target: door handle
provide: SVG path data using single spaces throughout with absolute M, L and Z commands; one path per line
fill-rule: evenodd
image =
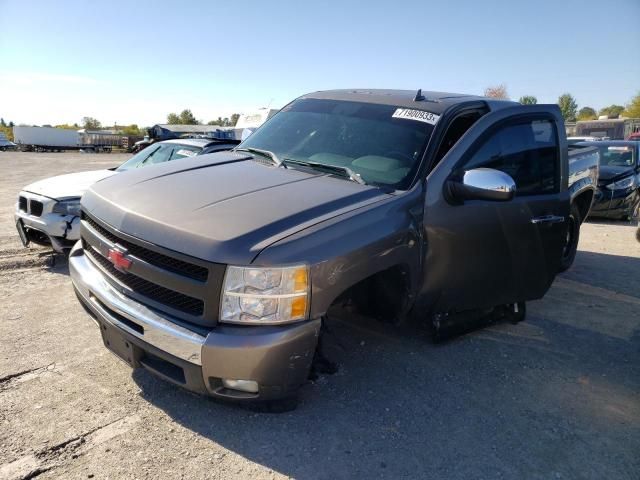
M 565 221 L 565 217 L 561 216 L 551 215 L 546 215 L 544 216 L 534 217 L 531 219 L 531 223 L 534 224 L 551 224 L 562 223 Z

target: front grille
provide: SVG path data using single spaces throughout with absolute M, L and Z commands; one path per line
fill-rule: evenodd
M 85 244 L 85 253 L 88 254 L 93 261 L 101 266 L 113 277 L 136 293 L 148 298 L 154 301 L 190 315 L 199 316 L 203 314 L 204 308 L 204 302 L 200 300 L 180 293 L 163 287 L 129 273 L 122 272 L 114 268 L 111 262 L 98 253 L 95 252 Z
M 25 212 L 27 212 L 27 200 L 25 197 L 21 196 L 19 198 L 19 210 Z
M 82 245 L 89 261 L 101 269 L 105 278 L 114 285 L 127 288 L 123 293 L 138 302 L 158 311 L 164 311 L 172 318 L 207 327 L 215 326 L 218 318 L 220 295 L 226 269 L 225 265 L 201 260 L 163 247 L 154 245 L 132 236 L 114 229 L 87 214 L 83 211 L 81 215 L 81 235 Z M 133 262 L 131 268 L 125 271 L 117 270 L 108 258 L 108 251 L 121 248 L 127 249 L 125 253 Z
M 38 217 L 42 215 L 43 209 L 43 203 L 35 200 L 30 200 L 30 213 L 33 215 Z
M 96 231 L 113 243 L 117 243 L 126 248 L 130 254 L 158 267 L 189 278 L 203 282 L 207 281 L 208 275 L 208 269 L 204 267 L 167 256 L 132 243 L 118 237 L 101 226 L 90 217 L 83 215 L 83 219 Z

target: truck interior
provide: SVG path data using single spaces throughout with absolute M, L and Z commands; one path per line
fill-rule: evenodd
M 467 131 L 484 115 L 489 111 L 485 108 L 481 109 L 474 109 L 464 111 L 457 116 L 452 120 L 441 141 L 437 152 L 429 166 L 427 174 L 431 172 L 435 168 L 448 152 Z

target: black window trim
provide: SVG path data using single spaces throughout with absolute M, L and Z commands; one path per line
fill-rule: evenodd
M 493 134 L 505 126 L 510 126 L 542 120 L 546 120 L 550 122 L 553 128 L 556 141 L 557 165 L 556 164 L 555 183 L 556 187 L 554 191 L 534 193 L 522 194 L 522 196 L 532 196 L 551 195 L 559 193 L 562 189 L 562 171 L 560 162 L 562 161 L 561 142 L 556 118 L 549 113 L 541 112 L 537 113 L 528 113 L 516 114 L 497 121 L 482 133 L 464 153 L 456 163 L 452 170 L 452 175 L 460 175 L 463 171 L 466 164 Z
M 444 111 L 441 115 L 429 139 L 421 157 L 419 166 L 416 170 L 414 175 L 406 190 L 409 190 L 422 183 L 433 171 L 435 167 L 433 163 L 441 143 L 443 141 L 447 131 L 458 116 L 477 110 L 484 111 L 484 114 L 472 125 L 468 131 L 472 128 L 485 116 L 493 112 L 486 101 L 477 101 L 472 101 L 455 104 Z

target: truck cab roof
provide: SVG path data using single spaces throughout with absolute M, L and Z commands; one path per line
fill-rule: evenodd
M 371 89 L 338 89 L 336 90 L 319 91 L 301 96 L 300 99 L 316 99 L 339 100 L 387 105 L 424 110 L 440 115 L 450 107 L 457 104 L 475 101 L 485 101 L 492 110 L 502 107 L 517 105 L 517 102 L 465 94 L 417 90 Z

